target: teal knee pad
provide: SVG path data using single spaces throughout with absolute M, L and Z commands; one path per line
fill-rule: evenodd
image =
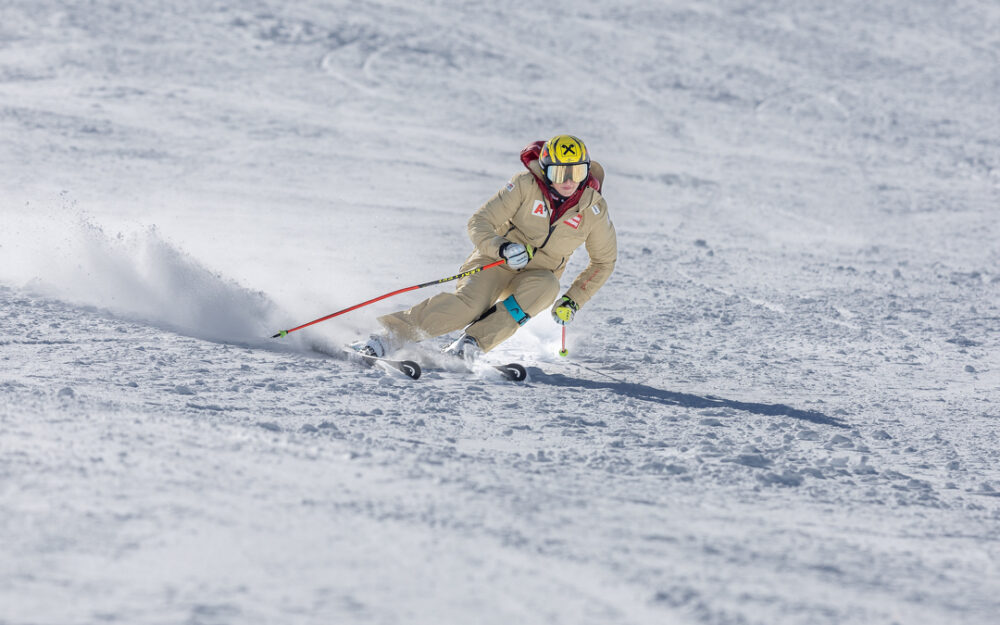
M 523 326 L 531 318 L 519 305 L 513 295 L 512 295 L 502 301 L 502 303 L 506 309 L 519 326 Z

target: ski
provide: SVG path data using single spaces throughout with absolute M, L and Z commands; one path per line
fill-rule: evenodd
M 381 357 L 372 356 L 364 354 L 350 347 L 345 347 L 344 351 L 351 355 L 355 356 L 368 366 L 374 366 L 377 362 L 401 372 L 411 379 L 415 380 L 420 378 L 422 371 L 420 366 L 417 362 L 410 360 L 398 360 Z
M 526 368 L 518 363 L 510 363 L 497 365 L 485 363 L 483 364 L 475 364 L 463 361 L 462 364 L 469 373 L 475 373 L 483 370 L 496 372 L 508 381 L 517 382 L 521 382 L 525 380 L 527 376 Z

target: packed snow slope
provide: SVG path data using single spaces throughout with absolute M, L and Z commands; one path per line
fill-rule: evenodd
M 1000 611 L 1000 8 L 994 0 L 573 2 L 495 3 L 482 0 L 420 2 L 4 0 L 0 10 L 0 624 L 195 623 L 993 624 Z M 531 379 L 520 386 L 437 364 L 442 338 L 407 350 L 428 369 L 419 382 L 345 361 L 339 347 L 375 329 L 375 316 L 410 305 L 445 286 L 402 295 L 275 341 L 269 335 L 389 291 L 453 274 L 471 248 L 464 228 L 469 215 L 521 168 L 517 153 L 527 142 L 565 132 L 580 135 L 608 171 L 605 191 L 621 244 L 617 273 L 568 328 L 569 358 L 558 358 L 559 329 L 543 314 L 488 358 L 525 363 Z M 566 273 L 566 286 L 587 260 L 582 250 Z

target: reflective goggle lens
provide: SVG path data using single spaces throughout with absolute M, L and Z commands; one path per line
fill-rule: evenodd
M 570 180 L 578 183 L 582 182 L 586 179 L 589 172 L 589 164 L 585 163 L 571 165 L 550 165 L 546 167 L 546 175 L 550 181 L 557 184 Z

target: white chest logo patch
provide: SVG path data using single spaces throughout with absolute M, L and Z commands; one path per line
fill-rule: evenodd
M 591 207 L 592 212 L 596 215 L 600 215 L 600 207 L 597 203 Z
M 548 217 L 548 211 L 543 201 L 536 200 L 533 206 L 532 213 L 533 216 Z
M 582 215 L 578 214 L 572 218 L 568 220 L 564 221 L 564 223 L 570 226 L 575 229 L 578 229 L 582 220 Z
M 508 182 L 505 187 L 508 192 L 513 191 L 515 187 L 513 183 L 512 182 Z

